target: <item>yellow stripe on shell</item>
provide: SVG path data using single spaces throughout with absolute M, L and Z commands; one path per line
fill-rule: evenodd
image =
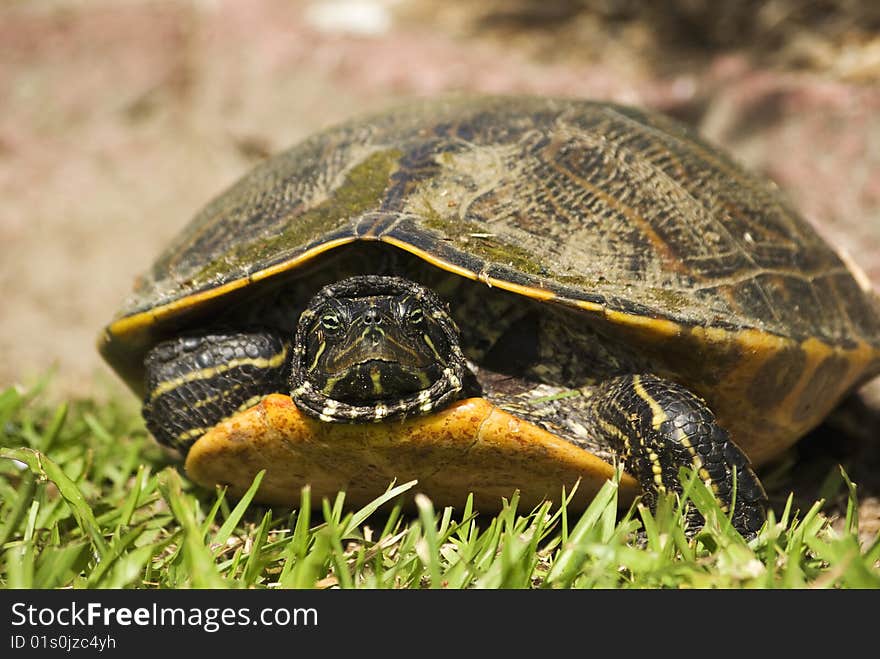
M 685 330 L 710 341 L 721 342 L 737 341 L 746 352 L 769 350 L 778 350 L 782 347 L 799 345 L 799 341 L 754 329 L 730 330 L 718 327 L 687 326 L 672 320 L 651 317 L 610 309 L 604 305 L 590 301 L 564 298 L 549 290 L 517 284 L 485 276 L 436 257 L 422 249 L 390 236 L 379 236 L 379 240 L 414 255 L 443 270 L 474 281 L 484 281 L 494 287 L 541 301 L 555 301 L 587 312 L 599 314 L 612 324 L 644 331 L 658 337 L 672 338 Z M 358 241 L 377 240 L 373 238 L 350 236 L 326 242 L 307 251 L 295 258 L 254 273 L 248 277 L 231 281 L 211 289 L 192 294 L 142 312 L 120 318 L 112 322 L 99 339 L 105 343 L 111 340 L 109 336 L 120 336 L 132 333 L 159 322 L 181 311 L 222 296 L 252 283 L 264 280 L 299 267 L 320 255 L 337 247 Z M 803 342 L 804 349 L 813 349 L 818 345 L 852 356 L 853 363 L 866 363 L 872 358 L 880 357 L 880 349 L 860 340 L 853 349 L 840 348 L 816 338 L 810 338 Z
M 491 277 L 482 273 L 477 273 L 457 265 L 438 259 L 427 251 L 389 236 L 381 236 L 379 240 L 408 252 L 441 269 L 475 281 L 480 281 L 497 288 L 522 295 L 531 298 L 546 301 L 558 298 L 556 294 L 549 290 L 517 284 Z M 593 306 L 593 311 L 600 311 L 603 306 L 592 303 L 585 303 Z
M 541 301 L 552 301 L 598 316 L 620 328 L 635 333 L 631 340 L 659 343 L 687 334 L 695 339 L 718 345 L 736 345 L 741 355 L 748 355 L 726 376 L 723 394 L 728 400 L 743 398 L 743 390 L 762 364 L 784 349 L 800 348 L 808 355 L 808 366 L 787 397 L 773 411 L 771 416 L 764 415 L 759 425 L 749 418 L 737 439 L 757 466 L 773 458 L 816 424 L 826 410 L 836 403 L 842 393 L 863 377 L 867 365 L 880 359 L 880 348 L 858 339 L 853 347 L 842 347 L 814 337 L 801 341 L 752 328 L 738 330 L 687 325 L 671 320 L 610 309 L 599 303 L 562 297 L 546 289 L 521 285 L 489 277 L 435 257 L 425 250 L 385 234 L 377 237 L 348 236 L 323 243 L 290 260 L 237 280 L 113 321 L 99 336 L 98 347 L 103 354 L 106 347 L 127 335 L 135 337 L 128 342 L 147 340 L 139 335 L 149 327 L 188 309 L 259 281 L 293 270 L 322 254 L 340 246 L 361 240 L 378 240 L 408 252 L 441 269 L 474 281 L 483 281 L 491 286 Z M 834 392 L 828 392 L 828 406 L 816 405 L 817 411 L 808 418 L 794 419 L 793 412 L 812 373 L 822 360 L 818 355 L 832 351 L 850 362 L 850 370 Z M 741 422 L 744 407 L 731 410 L 733 415 L 718 420 L 731 427 Z M 770 442 L 762 430 L 773 433 L 774 441 Z M 711 391 L 702 391 L 702 395 L 707 398 Z M 784 430 L 784 439 L 779 433 Z
M 168 317 L 172 317 L 178 312 L 195 307 L 208 301 L 222 297 L 251 284 L 297 268 L 321 254 L 359 239 L 355 236 L 350 236 L 323 243 L 307 251 L 295 258 L 253 273 L 247 277 L 236 279 L 206 290 L 194 293 L 136 314 L 120 318 L 112 322 L 107 329 L 110 334 L 118 336 L 135 332 L 144 327 L 154 325 Z

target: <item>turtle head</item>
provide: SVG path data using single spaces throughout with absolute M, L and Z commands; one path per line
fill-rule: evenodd
M 301 315 L 297 326 L 291 381 L 292 398 L 303 412 L 324 421 L 337 422 L 375 421 L 427 413 L 441 407 L 460 396 L 466 372 L 466 364 L 459 345 L 459 332 L 444 303 L 429 289 L 404 278 L 366 275 L 349 278 L 325 287 L 316 294 Z

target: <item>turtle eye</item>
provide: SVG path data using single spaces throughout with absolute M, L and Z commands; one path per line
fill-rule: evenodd
M 407 321 L 409 325 L 416 327 L 420 327 L 422 324 L 424 319 L 424 315 L 423 311 L 421 307 L 415 307 L 408 313 L 407 317 Z
M 407 311 L 404 316 L 404 328 L 405 332 L 411 335 L 417 335 L 424 332 L 424 313 L 421 306 L 415 305 Z
M 340 320 L 337 314 L 331 312 L 322 315 L 319 322 L 322 328 L 327 332 L 332 334 L 339 330 L 341 326 Z

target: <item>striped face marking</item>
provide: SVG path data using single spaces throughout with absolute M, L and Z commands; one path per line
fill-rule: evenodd
M 462 389 L 466 366 L 459 345 L 458 330 L 441 301 L 432 292 L 413 282 L 397 277 L 362 276 L 350 278 L 324 288 L 313 298 L 298 324 L 295 344 L 297 349 L 292 370 L 292 398 L 303 411 L 326 422 L 376 421 L 430 411 L 456 398 Z
M 370 378 L 372 382 L 373 390 L 372 388 L 373 394 L 380 398 L 381 398 L 384 391 L 382 384 L 382 373 L 378 366 L 370 369 Z

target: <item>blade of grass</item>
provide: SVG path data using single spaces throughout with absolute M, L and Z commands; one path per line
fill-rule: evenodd
M 7 552 L 9 577 L 9 588 L 24 589 L 32 589 L 34 585 L 35 562 L 34 539 L 34 534 L 40 503 L 35 500 L 31 504 L 28 510 L 27 520 L 23 536 L 23 540 L 15 545 Z
M 433 504 L 427 496 L 419 493 L 414 496 L 422 529 L 422 540 L 415 546 L 419 558 L 428 570 L 430 581 L 430 587 L 434 589 L 441 587 L 441 571 L 439 561 L 439 544 L 435 520 L 435 516 Z
M 829 587 L 838 584 L 851 588 L 868 589 L 875 589 L 880 588 L 880 573 L 871 570 L 870 565 L 860 551 L 855 535 L 848 535 L 829 542 L 824 541 L 817 536 L 806 536 L 804 541 L 816 555 L 827 563 L 830 570 L 816 581 L 825 581 Z
M 25 398 L 19 392 L 15 387 L 8 387 L 0 393 L 0 429 L 5 428 L 7 424 L 19 411 L 25 402 Z
M 216 517 L 225 499 L 226 489 L 225 487 L 223 488 L 218 488 L 216 497 L 202 524 L 202 537 L 206 538 L 209 532 L 215 523 Z
M 136 580 L 144 581 L 146 577 L 145 567 L 149 564 L 152 557 L 167 545 L 167 541 L 161 543 L 145 545 L 134 549 L 118 559 L 111 568 L 105 583 L 101 586 L 108 589 L 120 589 L 131 585 Z
M 191 499 L 183 494 L 181 478 L 175 469 L 169 468 L 159 474 L 159 488 L 164 499 L 182 528 L 184 534 L 181 555 L 188 568 L 187 573 L 189 585 L 196 588 L 219 588 L 227 585 L 219 573 L 210 549 L 203 543 L 200 526 L 196 520 Z
M 342 533 L 342 537 L 347 537 L 367 519 L 380 507 L 385 503 L 410 489 L 418 483 L 416 479 L 395 487 L 389 486 L 385 493 L 381 495 L 356 512 L 350 519 L 344 528 Z
M 302 588 L 314 583 L 314 578 L 306 578 L 311 576 L 304 573 L 304 561 L 307 555 L 310 541 L 309 530 L 311 507 L 311 491 L 309 485 L 301 489 L 300 504 L 292 537 L 284 552 L 284 566 L 278 581 L 281 588 Z
M 340 588 L 347 589 L 353 588 L 354 584 L 350 568 L 347 562 L 345 554 L 345 550 L 342 544 L 341 526 L 334 517 L 327 520 L 327 525 L 319 531 L 319 535 L 326 535 L 329 541 L 329 556 L 334 568 L 333 572 L 337 584 Z
M 395 534 L 399 528 L 399 524 L 403 510 L 402 504 L 398 501 L 391 509 L 386 520 L 386 522 L 380 536 L 382 538 Z
M 89 576 L 87 581 L 88 587 L 94 588 L 105 587 L 102 581 L 104 574 L 108 572 L 114 565 L 119 558 L 124 555 L 126 551 L 140 536 L 143 532 L 143 527 L 136 527 L 125 533 L 115 536 L 109 545 L 108 550 L 96 566 Z
M 111 434 L 97 418 L 91 413 L 84 413 L 83 418 L 85 423 L 101 444 L 109 445 L 113 443 L 114 439 Z
M 852 482 L 842 465 L 839 465 L 840 474 L 846 486 L 848 498 L 845 522 L 845 528 L 847 533 L 857 534 L 859 526 L 859 512 L 857 488 L 856 484 Z
M 229 578 L 234 579 L 239 575 L 239 567 L 243 558 L 244 546 L 243 544 L 238 544 L 232 558 L 226 562 L 222 562 L 218 565 L 218 569 L 228 576 Z
M 2 547 L 14 534 L 23 520 L 33 498 L 36 488 L 36 481 L 32 471 L 28 471 L 23 475 L 16 495 L 16 499 L 7 513 L 7 504 L 5 503 L 2 510 L 5 521 L 0 531 L 0 547 Z
M 473 514 L 473 493 L 469 493 L 466 500 L 462 515 L 462 520 L 456 531 L 457 538 L 462 543 L 467 543 L 473 531 L 474 525 L 469 522 L 470 519 Z
M 323 509 L 325 517 L 325 521 L 339 524 L 343 517 L 344 513 L 345 491 L 341 491 L 337 493 L 331 508 L 328 501 L 323 501 Z
M 563 546 L 547 577 L 546 585 L 557 587 L 570 585 L 574 578 L 586 554 L 585 541 L 592 532 L 606 507 L 611 506 L 616 510 L 617 506 L 618 485 L 610 480 L 604 483 L 595 497 L 572 530 L 567 542 Z
M 39 446 L 34 447 L 46 454 L 51 451 L 64 425 L 68 412 L 68 406 L 65 402 L 57 407 L 54 415 L 49 425 L 46 430 L 40 437 Z
M 134 479 L 130 490 L 125 502 L 122 507 L 118 525 L 122 527 L 129 525 L 140 500 L 149 480 L 150 468 L 148 465 L 140 465 Z
M 73 576 L 81 572 L 86 566 L 89 544 L 86 540 L 80 540 L 59 547 L 55 546 L 46 547 L 40 554 L 37 560 L 33 587 L 43 589 L 52 589 L 64 586 L 70 582 Z
M 213 544 L 223 546 L 236 528 L 256 493 L 265 474 L 265 469 L 257 473 L 248 489 L 240 499 L 213 538 Z
M 61 495 L 70 506 L 78 525 L 85 535 L 89 537 L 98 555 L 102 555 L 107 551 L 107 546 L 100 528 L 92 511 L 78 487 L 64 472 L 56 463 L 38 451 L 26 448 L 0 449 L 0 458 L 17 460 L 26 464 L 34 475 L 39 479 L 46 479 L 53 482 Z
M 245 587 L 249 587 L 255 584 L 262 571 L 265 564 L 262 553 L 272 519 L 271 510 L 268 510 L 264 515 L 259 526 L 254 535 L 249 554 L 242 579 Z
M 297 562 L 293 569 L 291 576 L 295 588 L 311 588 L 315 586 L 319 577 L 327 573 L 327 566 L 330 562 L 331 544 L 331 537 L 326 528 L 321 528 L 314 536 L 314 541 L 311 549 L 302 560 Z

